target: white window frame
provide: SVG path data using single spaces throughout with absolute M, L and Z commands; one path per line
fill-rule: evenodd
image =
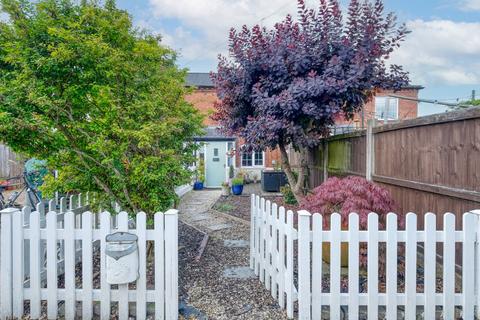
M 399 99 L 397 98 L 388 97 L 384 96 L 377 96 L 379 97 L 375 97 L 375 102 L 374 100 L 375 106 L 375 119 L 380 120 L 385 120 L 382 116 L 380 112 L 378 112 L 377 107 L 377 99 L 381 99 L 385 100 L 384 106 L 385 105 L 386 107 L 386 100 L 388 99 L 390 100 L 390 104 L 389 107 L 392 107 L 391 101 L 395 101 L 396 102 L 394 105 L 396 109 L 396 113 L 395 118 L 388 118 L 387 120 L 398 120 L 399 118 Z
M 243 163 L 243 159 L 245 151 L 242 151 L 241 154 L 240 163 L 240 167 L 245 168 L 260 168 L 265 167 L 265 153 L 266 152 L 262 151 L 262 164 L 260 165 L 256 165 L 255 162 L 256 157 L 255 156 L 255 151 L 250 152 L 252 155 L 252 165 L 250 166 L 244 166 Z

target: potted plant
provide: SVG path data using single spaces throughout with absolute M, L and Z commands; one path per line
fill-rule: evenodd
M 202 190 L 204 186 L 205 178 L 205 169 L 204 160 L 201 158 L 199 161 L 199 166 L 196 172 L 196 179 L 194 183 L 193 188 L 195 190 Z
M 225 196 L 229 196 L 230 194 L 230 185 L 228 181 L 222 183 L 222 195 Z
M 241 195 L 243 191 L 244 180 L 242 177 L 239 177 L 232 179 L 232 193 L 235 195 Z
M 350 213 L 355 212 L 359 215 L 360 229 L 367 230 L 368 215 L 371 211 L 377 213 L 379 218 L 379 228 L 385 228 L 387 213 L 395 211 L 394 202 L 389 192 L 385 189 L 361 177 L 351 176 L 343 178 L 332 177 L 326 180 L 323 184 L 312 190 L 312 193 L 305 197 L 301 203 L 301 207 L 311 212 L 319 212 L 323 217 L 323 229 L 330 229 L 330 216 L 337 211 L 341 216 L 342 230 L 348 230 L 348 221 Z M 342 243 L 341 248 L 341 263 L 342 267 L 348 267 L 348 243 Z M 328 263 L 330 262 L 330 244 L 326 241 L 323 245 L 323 260 Z M 360 267 L 366 266 L 367 261 L 365 245 L 360 245 Z M 404 215 L 399 215 L 398 225 L 401 229 L 404 224 Z

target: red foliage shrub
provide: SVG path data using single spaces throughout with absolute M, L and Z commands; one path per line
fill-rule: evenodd
M 341 214 L 342 226 L 345 230 L 348 225 L 348 217 L 350 213 L 355 212 L 359 215 L 360 229 L 367 229 L 368 215 L 371 211 L 379 214 L 379 227 L 384 229 L 386 221 L 386 215 L 390 212 L 394 212 L 395 206 L 389 191 L 363 178 L 354 176 L 349 176 L 344 178 L 333 177 L 328 179 L 321 185 L 313 190 L 311 194 L 305 197 L 301 203 L 301 207 L 313 213 L 320 213 L 323 217 L 324 228 L 329 228 L 330 223 L 330 215 L 335 212 Z M 399 226 L 402 227 L 404 219 L 399 216 Z

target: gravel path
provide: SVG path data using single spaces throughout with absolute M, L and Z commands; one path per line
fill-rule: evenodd
M 213 190 L 209 191 L 197 191 L 187 194 L 182 200 L 179 208 L 180 220 L 208 234 L 210 239 L 200 261 L 198 263 L 191 259 L 181 267 L 182 298 L 186 301 L 187 306 L 196 308 L 203 315 L 192 319 L 249 319 L 287 319 L 285 314 L 277 305 L 271 296 L 249 270 L 249 249 L 248 245 L 249 235 L 249 226 L 246 224 L 210 209 L 220 196 L 220 191 Z M 241 272 L 237 275 L 244 278 L 234 277 L 236 272 Z

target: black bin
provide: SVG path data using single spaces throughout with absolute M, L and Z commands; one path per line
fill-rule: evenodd
M 262 176 L 261 180 L 262 186 L 262 190 L 266 192 L 279 192 L 281 187 L 289 183 L 284 172 L 282 171 L 262 171 Z

